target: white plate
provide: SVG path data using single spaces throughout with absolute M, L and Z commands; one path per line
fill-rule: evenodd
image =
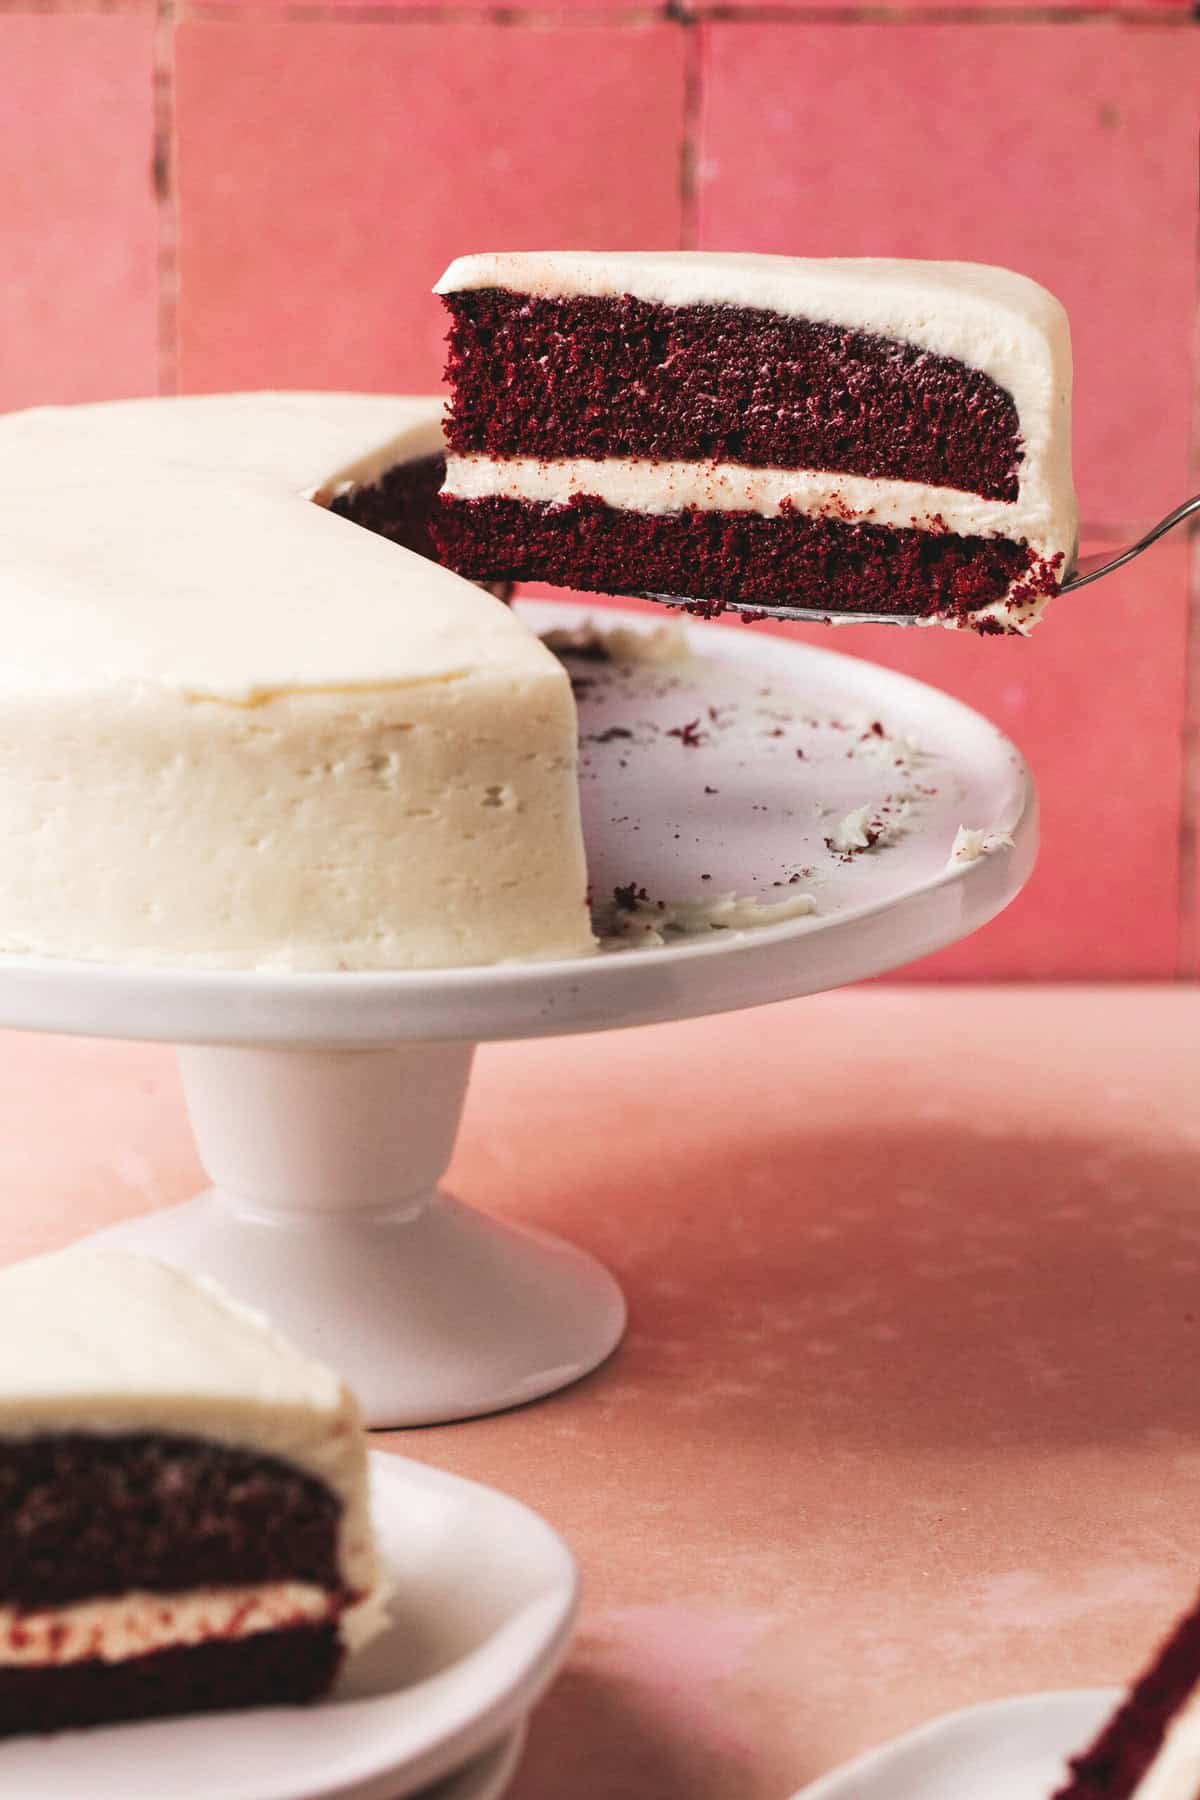
M 560 1665 L 568 1647 L 577 1603 L 577 1572 L 569 1549 L 541 1518 L 508 1496 L 404 1459 L 372 1453 L 373 1513 L 396 1588 L 391 1629 L 354 1662 L 330 1700 L 310 1708 L 257 1710 L 11 1740 L 0 1746 L 0 1794 L 19 1800 L 266 1800 L 400 1800 L 456 1772 L 467 1781 L 466 1763 L 486 1753 L 504 1762 L 497 1740 L 513 1735 Z
M 301 974 L 113 966 L 10 956 L 0 959 L 0 1022 L 10 1027 L 196 1043 L 342 1047 L 551 1035 L 695 1016 L 815 992 L 887 971 L 973 932 L 1006 906 L 1030 875 L 1037 851 L 1037 802 L 1032 780 L 1014 745 L 978 713 L 933 688 L 855 657 L 741 629 L 691 624 L 691 662 L 626 670 L 576 662 L 583 755 L 581 787 L 590 876 L 597 898 L 634 885 L 656 900 L 704 899 L 728 891 L 769 902 L 812 889 L 816 913 L 751 930 L 725 930 L 610 955 L 430 971 Z M 846 813 L 898 803 L 909 794 L 909 817 L 899 841 L 870 855 L 839 859 L 825 841 Z M 1013 847 L 947 868 L 957 827 L 1009 832 Z M 522 612 L 538 630 L 582 622 L 586 607 L 530 602 Z M 899 769 L 890 755 L 910 739 L 922 754 L 916 766 Z M 613 612 L 603 620 L 648 630 L 644 615 Z M 693 742 L 677 735 L 696 721 Z
M 945 1715 L 845 1766 L 804 1789 L 794 1800 L 1047 1800 L 1065 1779 L 1067 1759 L 1086 1748 L 1121 1697 L 1118 1689 L 1050 1691 L 988 1703 Z
M 518 1727 L 482 1756 L 473 1759 L 462 1769 L 420 1792 L 413 1800 L 497 1800 L 508 1788 L 519 1764 L 525 1746 L 526 1726 L 524 1720 Z M 359 1786 L 340 1795 L 338 1800 L 395 1800 L 397 1791 L 391 1778 L 386 1776 L 382 1782 Z

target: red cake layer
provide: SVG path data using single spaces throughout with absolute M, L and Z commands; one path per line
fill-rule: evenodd
M 372 485 L 354 488 L 330 501 L 330 510 L 431 560 L 437 560 L 437 553 L 430 535 L 429 517 L 445 474 L 444 455 L 436 454 L 397 464 Z
M 1087 1751 L 1071 1761 L 1072 1779 L 1055 1794 L 1054 1800 L 1129 1800 L 1161 1748 L 1173 1716 L 1185 1705 L 1200 1679 L 1200 1604 L 1177 1627 L 1145 1674 L 1140 1677 L 1123 1703 Z
M 331 1687 L 342 1658 L 342 1646 L 335 1624 L 297 1627 L 168 1650 L 112 1663 L 94 1660 L 51 1667 L 0 1668 L 0 1736 L 46 1732 L 89 1725 L 274 1704 L 299 1704 L 317 1699 Z
M 783 605 L 918 617 L 967 616 L 1001 598 L 1019 580 L 1023 596 L 1057 591 L 1056 573 L 1024 544 L 1008 540 L 842 521 L 787 512 L 773 519 L 755 513 L 691 510 L 656 516 L 610 508 L 596 498 L 582 497 L 568 505 L 555 507 L 510 499 L 443 499 L 432 523 L 444 562 L 466 576 L 534 580 L 604 593 L 679 595 L 709 603 L 703 610 L 717 612 L 731 600 L 765 609 Z
M 437 497 L 445 476 L 445 458 L 441 453 L 395 465 L 373 484 L 352 489 L 329 502 L 331 511 L 434 562 L 441 560 L 430 530 L 431 516 L 437 508 Z M 511 582 L 484 582 L 489 591 L 507 603 L 511 598 Z
M 159 1592 L 293 1580 L 339 1591 L 342 1585 L 337 1553 L 341 1503 L 320 1481 L 281 1461 L 199 1440 L 156 1435 L 97 1436 L 73 1433 L 0 1441 L 0 1603 L 39 1609 L 139 1589 Z
M 959 361 L 872 334 L 739 307 L 667 306 L 625 297 L 542 298 L 481 289 L 445 297 L 452 318 L 447 375 L 454 393 L 446 440 L 457 452 L 556 459 L 632 457 L 662 460 L 715 460 L 755 467 L 807 468 L 926 483 L 1015 501 L 1022 450 L 1015 402 L 1005 389 Z

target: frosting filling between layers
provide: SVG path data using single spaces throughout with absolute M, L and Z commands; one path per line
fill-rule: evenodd
M 57 1607 L 30 1610 L 0 1606 L 0 1668 L 58 1666 L 89 1661 L 115 1662 L 216 1639 L 230 1642 L 259 1633 L 337 1621 L 343 1610 L 342 1597 L 316 1585 L 295 1582 L 279 1582 L 239 1587 L 198 1588 L 168 1593 L 136 1591 Z
M 971 535 L 1020 536 L 1037 548 L 1047 537 L 1048 520 L 1028 517 L 1014 504 L 921 483 L 835 474 L 826 471 L 749 468 L 729 463 L 625 459 L 554 459 L 449 455 L 443 497 L 456 499 L 507 498 L 554 506 L 568 504 L 582 496 L 596 497 L 609 507 L 659 516 L 694 508 L 709 511 L 752 511 L 769 518 L 787 513 Z

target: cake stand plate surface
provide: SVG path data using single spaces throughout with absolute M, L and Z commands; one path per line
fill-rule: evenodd
M 1066 1780 L 1068 1759 L 1088 1746 L 1121 1697 L 1117 1689 L 1051 1691 L 987 1703 L 943 1716 L 869 1753 L 807 1787 L 792 1800 L 969 1800 L 1047 1800 Z
M 513 1772 L 527 1715 L 553 1678 L 569 1649 L 578 1600 L 577 1572 L 569 1548 L 542 1518 L 505 1494 L 398 1457 L 372 1455 L 372 1514 L 394 1590 L 391 1627 L 355 1659 L 330 1698 L 309 1708 L 262 1709 L 101 1728 L 0 1742 L 0 1793 L 36 1800 L 128 1800 L 136 1794 L 163 1800 L 317 1800 L 476 1800 L 499 1793 Z
M 210 1192 L 184 1206 L 120 1224 L 101 1237 L 211 1275 L 345 1373 L 377 1426 L 460 1418 L 538 1397 L 593 1369 L 620 1340 L 625 1308 L 614 1280 L 589 1257 L 553 1239 L 481 1216 L 437 1187 L 454 1142 L 475 1042 L 624 1027 L 783 1000 L 881 973 L 963 937 L 996 916 L 1027 880 L 1037 852 L 1036 791 L 1019 753 L 988 721 L 942 693 L 858 659 L 734 627 L 658 628 L 642 614 L 603 611 L 601 635 L 567 658 L 580 706 L 584 826 L 601 949 L 589 957 L 455 970 L 307 973 L 119 967 L 13 957 L 0 959 L 0 1022 L 11 1027 L 175 1041 Z M 539 602 L 523 613 L 541 631 L 585 628 L 585 608 Z M 974 833 L 972 860 L 950 861 L 960 826 Z

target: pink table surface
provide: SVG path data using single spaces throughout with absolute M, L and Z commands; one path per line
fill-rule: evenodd
M 778 1800 L 851 1753 L 946 1708 L 1019 1691 L 1122 1680 L 1197 1585 L 1196 1491 L 1200 1470 L 1200 1118 L 1192 1101 L 1200 1042 L 1200 998 L 1189 988 L 891 988 L 878 986 L 716 1020 L 483 1051 L 451 1182 L 471 1201 L 570 1234 L 617 1270 L 632 1303 L 629 1337 L 609 1366 L 575 1389 L 516 1414 L 382 1438 L 384 1445 L 508 1489 L 542 1511 L 575 1545 L 587 1585 L 581 1633 L 567 1670 L 537 1715 L 513 1800 Z M 201 1183 L 168 1050 L 11 1035 L 0 1039 L 5 1130 L 0 1135 L 0 1260 L 55 1246 L 102 1222 L 185 1197 Z

